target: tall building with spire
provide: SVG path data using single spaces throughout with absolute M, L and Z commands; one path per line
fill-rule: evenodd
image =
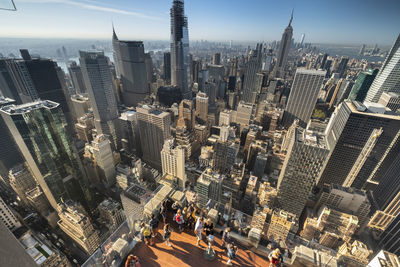
M 190 77 L 189 52 L 189 46 L 188 25 L 187 18 L 184 13 L 184 0 L 174 0 L 173 5 L 170 11 L 171 21 L 171 81 L 172 85 L 178 86 L 180 88 L 182 95 L 184 99 L 191 99 L 192 97 L 191 90 L 189 84 Z
M 383 92 L 391 92 L 400 93 L 400 33 L 386 58 L 384 63 L 373 81 L 365 99 L 366 101 L 371 102 L 378 102 Z
M 279 50 L 277 55 L 277 59 L 274 70 L 274 76 L 277 77 L 281 77 L 283 76 L 283 72 L 286 64 L 287 58 L 292 40 L 293 33 L 293 29 L 291 25 L 293 18 L 293 10 L 291 16 L 289 23 L 284 32 L 282 35 L 282 38 L 280 43 Z
M 119 40 L 113 26 L 113 34 L 112 41 L 114 53 L 114 59 L 117 75 L 121 79 L 122 85 L 122 102 L 127 106 L 135 106 L 147 96 L 149 95 L 149 91 L 148 84 L 146 79 L 147 75 L 145 60 L 145 55 L 144 46 L 142 41 L 125 41 Z

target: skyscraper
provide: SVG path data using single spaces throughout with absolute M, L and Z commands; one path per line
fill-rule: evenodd
M 28 50 L 22 49 L 20 51 L 22 59 L 12 59 L 6 60 L 7 70 L 12 79 L 13 86 L 9 87 L 11 90 L 14 86 L 19 95 L 16 102 L 18 103 L 26 103 L 42 99 L 50 100 L 60 104 L 68 124 L 67 127 L 68 131 L 72 136 L 73 128 L 73 122 L 69 100 L 70 96 L 67 86 L 64 73 L 57 63 L 49 59 L 31 56 Z
M 80 51 L 80 62 L 85 83 L 85 85 L 88 91 L 91 104 L 95 118 L 95 126 L 98 134 L 105 134 L 109 136 L 114 148 L 117 147 L 115 124 L 115 122 L 118 118 L 118 112 L 113 81 L 108 63 L 109 59 L 104 54 L 104 52 L 90 52 Z
M 191 99 L 192 95 L 190 87 L 188 83 L 190 79 L 189 56 L 189 46 L 188 23 L 187 18 L 184 13 L 184 0 L 174 0 L 173 5 L 170 11 L 171 21 L 171 81 L 172 85 L 178 86 L 182 93 L 183 99 Z
M 165 140 L 161 153 L 162 169 L 163 175 L 170 175 L 178 180 L 178 184 L 181 189 L 185 189 L 187 179 L 185 171 L 185 151 L 184 147 L 180 146 L 175 146 L 173 139 Z
M 292 41 L 293 29 L 291 25 L 293 18 L 293 10 L 291 16 L 289 23 L 284 32 L 282 36 L 277 56 L 277 60 L 275 65 L 274 70 L 275 77 L 282 77 L 284 73 L 284 69 L 286 65 L 287 58 L 290 48 L 290 46 Z
M 348 99 L 357 101 L 362 102 L 364 101 L 367 95 L 368 91 L 378 72 L 378 69 L 373 70 L 371 69 L 369 70 L 364 72 L 360 72 L 357 77 L 355 84 L 354 84 L 349 96 Z
M 109 187 L 113 186 L 115 183 L 116 172 L 115 168 L 114 157 L 111 147 L 110 142 L 105 135 L 97 135 L 95 139 L 93 140 L 91 145 L 93 149 L 93 151 L 100 176 L 106 186 Z
M 57 203 L 67 199 L 73 199 L 85 205 L 89 205 L 91 198 L 88 181 L 83 171 L 82 166 L 74 145 L 66 132 L 65 125 L 65 118 L 59 104 L 48 100 L 44 100 L 20 105 L 10 105 L 0 109 L 1 114 L 11 132 L 33 175 L 34 175 L 53 208 L 57 209 Z
M 364 187 L 371 189 L 377 186 L 385 171 L 394 159 L 399 148 L 400 136 L 400 116 L 385 114 L 385 107 L 378 104 L 367 106 L 355 101 L 350 101 L 346 100 L 337 107 L 330 120 L 326 131 L 329 144 L 331 148 L 331 154 L 319 181 L 319 185 L 334 183 L 348 187 L 354 187 L 360 189 Z
M 321 172 L 329 153 L 329 147 L 324 136 L 317 133 L 306 130 L 298 126 L 297 119 L 289 129 L 286 138 L 288 143 L 287 152 L 278 181 L 278 193 L 277 197 L 280 208 L 286 211 L 294 214 L 299 217 L 300 216 L 313 187 L 320 176 Z
M 314 107 L 317 101 L 318 95 L 322 85 L 326 72 L 327 71 L 298 68 L 295 75 L 294 79 L 285 111 L 283 120 L 283 124 L 288 127 L 292 124 L 295 119 L 299 119 L 300 125 L 304 127 L 308 122 L 311 118 Z
M 11 133 L 2 117 L 0 115 L 0 148 L 1 146 L 0 153 L 0 177 L 8 186 L 8 173 L 11 168 L 23 162 L 22 156 L 20 153 Z M 13 104 L 16 102 L 12 99 L 3 97 L 0 96 L 0 107 Z M 12 157 L 9 155 L 13 155 Z
M 29 206 L 29 203 L 27 198 L 26 197 L 25 193 L 31 190 L 37 186 L 36 182 L 29 170 L 23 165 L 25 164 L 19 164 L 11 169 L 9 173 L 10 186 L 11 186 L 25 205 Z
M 13 230 L 21 226 L 21 224 L 16 217 L 9 208 L 0 196 L 0 223 L 2 223 L 7 226 L 8 229 Z
M 58 226 L 72 239 L 80 246 L 90 255 L 102 244 L 99 237 L 99 231 L 95 230 L 88 216 L 84 212 L 83 208 L 79 204 L 69 200 L 64 203 L 60 203 L 57 209 L 60 219 L 58 222 Z
M 77 65 L 78 64 L 74 61 L 72 61 L 68 63 L 68 70 L 73 87 L 76 94 L 81 94 L 86 93 L 86 89 L 83 78 L 81 67 Z
M 205 93 L 199 92 L 196 96 L 196 116 L 204 123 L 206 123 L 207 122 L 208 110 L 209 97 Z
M 213 56 L 212 60 L 212 64 L 216 65 L 220 65 L 221 63 L 221 53 L 214 53 Z
M 399 230 L 400 224 L 400 214 L 398 214 L 379 237 L 379 246 L 383 247 L 386 250 L 397 255 L 398 256 L 400 256 L 400 234 L 398 228 Z
M 161 155 L 160 153 L 163 147 L 164 141 L 170 137 L 170 125 L 171 119 L 170 114 L 148 106 L 137 107 L 137 117 L 139 130 L 142 149 L 143 155 L 143 160 L 149 164 L 153 167 L 161 170 Z
M 303 47 L 305 37 L 305 33 L 302 33 L 300 43 L 300 47 Z
M 344 74 L 346 70 L 349 59 L 350 58 L 346 56 L 342 56 L 340 59 L 340 60 L 335 71 L 335 72 L 339 73 L 339 77 L 342 78 L 344 77 Z
M 163 76 L 166 83 L 168 86 L 171 82 L 171 53 L 169 52 L 165 52 L 164 54 L 163 71 Z
M 391 49 L 371 86 L 369 90 L 365 100 L 371 102 L 378 102 L 383 92 L 391 92 L 400 93 L 400 33 L 397 39 Z
M 256 83 L 257 73 L 260 72 L 262 65 L 262 43 L 257 43 L 256 50 L 252 50 L 249 55 L 249 58 L 246 66 L 246 70 L 244 76 L 243 90 L 243 94 L 241 98 L 244 101 L 248 103 L 253 103 L 256 101 L 256 97 L 261 87 L 257 88 Z

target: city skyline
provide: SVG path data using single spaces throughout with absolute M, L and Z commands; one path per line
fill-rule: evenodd
M 168 266 L 327 266 L 397 266 L 400 261 L 400 47 L 396 1 L 297 1 L 179 0 L 115 0 L 108 3 L 104 0 L 0 0 L 0 21 L 7 30 L 0 30 L 0 248 L 0 265 L 25 267 Z M 7 38 L 6 34 L 30 36 L 37 39 Z
M 278 2 L 252 0 L 243 5 L 238 1 L 225 1 L 212 2 L 212 8 L 204 2 L 185 1 L 185 14 L 190 17 L 189 24 L 190 40 L 232 41 L 266 41 L 279 40 L 293 8 L 294 12 L 293 26 L 294 30 L 293 37 L 297 43 L 305 32 L 305 42 L 319 43 L 352 44 L 373 44 L 390 45 L 396 37 L 400 20 L 396 13 L 400 6 L 399 1 L 386 1 L 377 5 L 373 0 L 348 2 L 342 1 L 315 3 L 311 1 L 302 1 L 301 5 L 293 1 Z M 8 28 L 0 29 L 0 37 L 7 37 L 99 39 L 108 39 L 112 21 L 121 39 L 146 40 L 169 40 L 169 9 L 172 1 L 155 0 L 150 3 L 135 1 L 129 3 L 125 0 L 113 1 L 112 5 L 104 1 L 86 0 L 82 1 L 68 0 L 16 0 L 17 12 L 4 11 L 0 21 L 3 25 L 8 24 Z M 203 14 L 208 14 L 205 21 Z M 203 32 L 204 27 L 209 30 Z

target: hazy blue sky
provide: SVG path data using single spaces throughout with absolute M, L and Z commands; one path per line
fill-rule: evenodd
M 400 0 L 214 0 L 185 0 L 185 11 L 188 17 L 189 27 L 189 36 L 191 40 L 208 39 L 206 40 L 263 41 L 278 40 L 287 24 L 290 16 L 291 9 L 295 8 L 293 21 L 294 37 L 298 41 L 302 33 L 306 33 L 306 42 L 323 43 L 341 43 L 392 44 L 400 31 Z M 169 15 L 172 0 L 14 0 L 19 11 L 13 12 L 0 10 L 0 37 L 31 37 L 96 38 L 101 39 L 110 38 L 112 20 L 121 39 L 146 39 L 165 40 L 169 39 L 170 26 Z M 0 0 L 0 5 L 4 5 L 8 0 Z

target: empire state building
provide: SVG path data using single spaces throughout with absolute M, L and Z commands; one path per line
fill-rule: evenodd
M 282 78 L 282 77 L 284 73 L 284 69 L 287 61 L 287 57 L 289 52 L 292 39 L 293 31 L 293 29 L 291 25 L 293 18 L 293 10 L 291 16 L 289 23 L 284 32 L 280 43 L 279 50 L 277 56 L 277 61 L 275 65 L 274 72 L 276 78 Z

